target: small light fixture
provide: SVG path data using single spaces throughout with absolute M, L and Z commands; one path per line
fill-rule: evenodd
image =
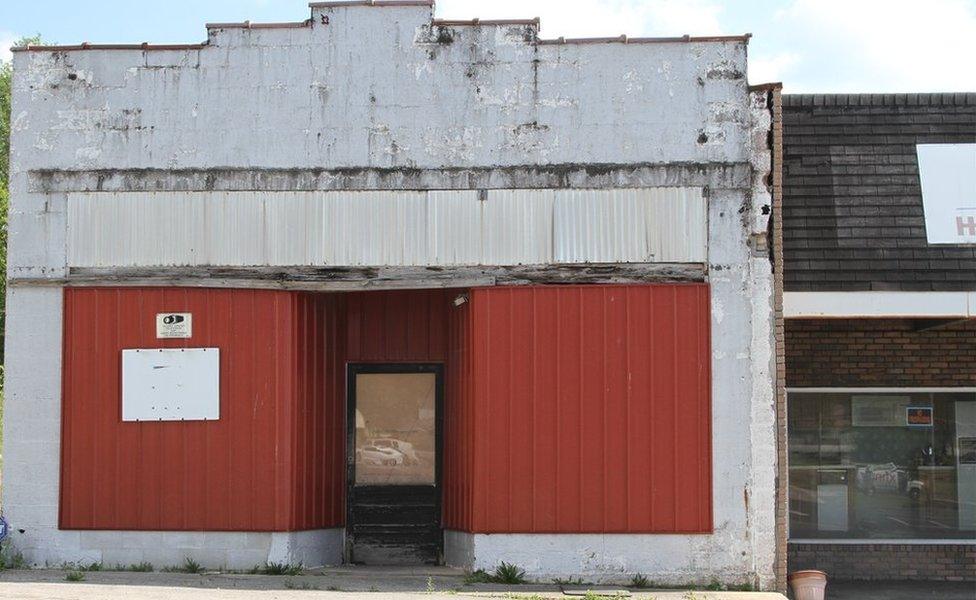
M 454 307 L 460 307 L 468 301 L 468 295 L 463 293 L 457 295 L 453 300 Z

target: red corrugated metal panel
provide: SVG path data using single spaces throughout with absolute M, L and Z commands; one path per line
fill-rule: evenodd
M 298 343 L 295 379 L 297 389 L 293 454 L 295 467 L 292 527 L 298 530 L 340 526 L 344 517 L 344 442 L 345 438 L 344 381 L 344 324 L 340 318 L 338 298 L 334 295 L 303 294 L 296 295 L 295 339 Z
M 472 354 L 472 397 L 475 425 L 465 433 L 474 437 L 474 472 L 470 522 L 462 517 L 464 508 L 453 508 L 448 521 L 477 532 L 703 532 L 711 531 L 711 482 L 709 288 L 703 284 L 476 289 L 471 294 L 468 348 Z
M 444 361 L 447 355 L 448 328 L 447 311 L 457 291 L 437 289 L 433 290 L 406 290 L 362 292 L 342 294 L 347 326 L 347 361 L 352 362 L 437 362 Z
M 306 478 L 322 477 L 323 496 L 306 499 L 296 498 L 297 522 L 303 527 L 319 521 L 307 517 L 313 506 L 325 511 L 327 524 L 334 525 L 344 523 L 345 479 L 345 447 L 346 365 L 350 362 L 442 362 L 448 361 L 448 325 L 452 299 L 458 292 L 449 290 L 399 290 L 329 294 L 310 294 L 306 296 L 314 303 L 317 322 L 312 327 L 322 339 L 309 344 L 313 348 L 326 348 L 324 356 L 308 358 L 306 370 L 298 380 L 320 377 L 305 394 L 324 407 L 325 418 L 316 427 L 306 424 L 305 436 L 310 440 L 324 437 L 324 449 L 303 439 L 297 446 L 320 458 L 320 462 L 306 462 Z M 299 327 L 300 332 L 311 328 Z
M 331 356 L 316 340 L 309 345 L 302 319 L 317 318 L 307 302 L 292 292 L 236 290 L 126 288 L 122 289 L 66 289 L 65 294 L 62 461 L 60 526 L 67 529 L 215 530 L 280 530 L 337 525 L 341 502 L 327 501 L 328 481 L 314 482 L 324 460 L 337 460 L 322 448 L 336 441 L 320 439 L 334 413 L 317 415 L 322 380 L 312 380 L 315 388 L 305 388 L 303 373 L 319 371 L 317 364 Z M 221 418 L 210 422 L 122 423 L 120 412 L 120 355 L 123 348 L 197 347 L 212 346 L 221 348 Z M 193 338 L 186 340 L 160 340 L 155 337 L 156 312 L 193 312 Z
M 316 295 L 268 291 L 180 289 L 72 289 L 66 290 L 61 524 L 62 528 L 245 530 L 283 530 L 338 526 L 344 512 L 345 369 L 347 361 L 446 361 L 447 396 L 445 400 L 444 521 L 448 528 L 487 532 L 706 531 L 711 528 L 708 303 L 708 286 L 552 287 L 474 290 L 469 303 L 457 309 L 450 302 L 457 292 L 445 290 Z M 122 347 L 216 346 L 221 348 L 221 420 L 214 422 L 121 423 L 119 365 Z M 156 340 L 154 314 L 169 311 L 194 312 L 194 337 L 190 340 Z
M 443 526 L 448 529 L 470 531 L 472 526 L 472 491 L 474 483 L 473 457 L 474 427 L 472 361 L 470 334 L 470 303 L 457 307 L 451 306 L 447 315 L 449 324 L 448 355 L 445 370 L 443 481 Z

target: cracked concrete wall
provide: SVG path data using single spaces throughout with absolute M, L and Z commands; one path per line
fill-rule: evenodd
M 137 171 L 126 185 L 138 190 L 138 170 L 203 170 L 202 186 L 212 185 L 211 172 L 231 170 L 252 189 L 274 186 L 274 178 L 248 178 L 248 171 L 320 169 L 344 173 L 397 168 L 416 171 L 531 167 L 499 184 L 512 188 L 531 178 L 531 168 L 587 164 L 590 169 L 570 182 L 576 186 L 606 187 L 607 175 L 591 170 L 596 166 L 668 165 L 676 174 L 651 178 L 675 186 L 702 184 L 689 170 L 726 169 L 748 164 L 748 112 L 745 41 L 648 43 L 538 44 L 535 25 L 433 26 L 429 7 L 386 7 L 352 6 L 315 9 L 309 27 L 271 29 L 211 28 L 207 47 L 189 50 L 102 50 L 17 52 L 14 57 L 11 172 L 10 273 L 12 277 L 58 277 L 64 274 L 65 197 L 57 193 L 42 194 L 42 172 L 100 172 L 93 186 L 115 173 Z M 411 183 L 429 187 L 458 187 L 446 174 Z M 183 188 L 178 176 L 167 181 L 177 191 Z M 329 25 L 321 25 L 321 11 L 329 14 Z M 367 175 L 359 187 L 373 187 Z
M 442 167 L 577 163 L 676 163 L 746 162 L 748 137 L 744 41 L 640 44 L 537 44 L 534 25 L 431 27 L 429 7 L 355 7 L 317 9 L 331 12 L 328 26 L 313 18 L 311 27 L 274 29 L 213 29 L 207 48 L 179 51 L 93 50 L 70 52 L 25 52 L 16 54 L 14 92 L 18 99 L 12 118 L 24 167 L 53 169 L 239 167 Z
M 544 554 L 551 541 L 516 536 L 449 534 L 471 565 L 489 567 L 534 547 L 530 572 L 613 577 L 630 568 L 663 581 L 708 580 L 771 585 L 774 547 L 771 471 L 776 461 L 774 426 L 767 427 L 772 395 L 771 278 L 767 259 L 756 248 L 764 239 L 768 198 L 761 183 L 765 157 L 757 140 L 768 126 L 747 89 L 745 41 L 638 43 L 538 44 L 535 25 L 435 26 L 428 6 L 314 8 L 310 26 L 272 29 L 216 28 L 202 49 L 33 51 L 14 54 L 9 277 L 24 281 L 10 291 L 4 494 L 4 511 L 14 527 L 14 544 L 36 562 L 96 559 L 81 532 L 57 530 L 60 403 L 61 289 L 29 283 L 66 276 L 66 192 L 98 189 L 108 179 L 117 191 L 209 189 L 292 190 L 308 181 L 324 187 L 444 189 L 559 186 L 605 188 L 656 185 L 708 187 L 708 275 L 712 290 L 714 533 L 705 535 L 564 537 L 565 552 Z M 160 544 L 177 544 L 179 532 L 161 532 Z

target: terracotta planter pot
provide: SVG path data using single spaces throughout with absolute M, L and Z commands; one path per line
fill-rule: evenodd
M 795 600 L 824 600 L 827 581 L 826 573 L 816 570 L 801 570 L 789 574 L 788 579 Z

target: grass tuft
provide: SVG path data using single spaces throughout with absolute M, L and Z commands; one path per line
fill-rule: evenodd
M 502 561 L 495 569 L 491 577 L 493 583 L 508 584 L 521 584 L 526 583 L 525 571 L 516 565 Z
M 480 569 L 476 570 L 465 575 L 463 581 L 464 585 L 468 585 L 484 583 L 506 584 L 510 585 L 527 583 L 525 576 L 525 571 L 516 565 L 508 563 L 503 561 L 490 573 Z
M 179 572 L 191 574 L 198 574 L 204 571 L 203 567 L 195 560 L 189 557 L 185 557 L 182 565 L 163 567 L 162 572 Z
M 464 585 L 469 585 L 483 583 L 492 583 L 491 575 L 482 569 L 478 569 L 464 575 L 463 581 Z
M 638 573 L 633 575 L 630 581 L 630 587 L 635 588 L 640 588 L 640 589 L 649 587 L 650 583 L 648 579 L 643 573 Z
M 29 566 L 26 562 L 22 553 L 18 552 L 11 554 L 6 551 L 6 549 L 0 550 L 0 571 L 8 569 L 29 569 Z
M 276 576 L 292 576 L 299 575 L 303 569 L 303 564 L 294 565 L 287 563 L 282 563 L 268 562 L 262 567 L 256 567 L 250 572 L 253 574 L 260 574 Z
M 85 574 L 80 571 L 69 571 L 65 577 L 66 581 L 71 582 L 80 582 L 85 580 Z

